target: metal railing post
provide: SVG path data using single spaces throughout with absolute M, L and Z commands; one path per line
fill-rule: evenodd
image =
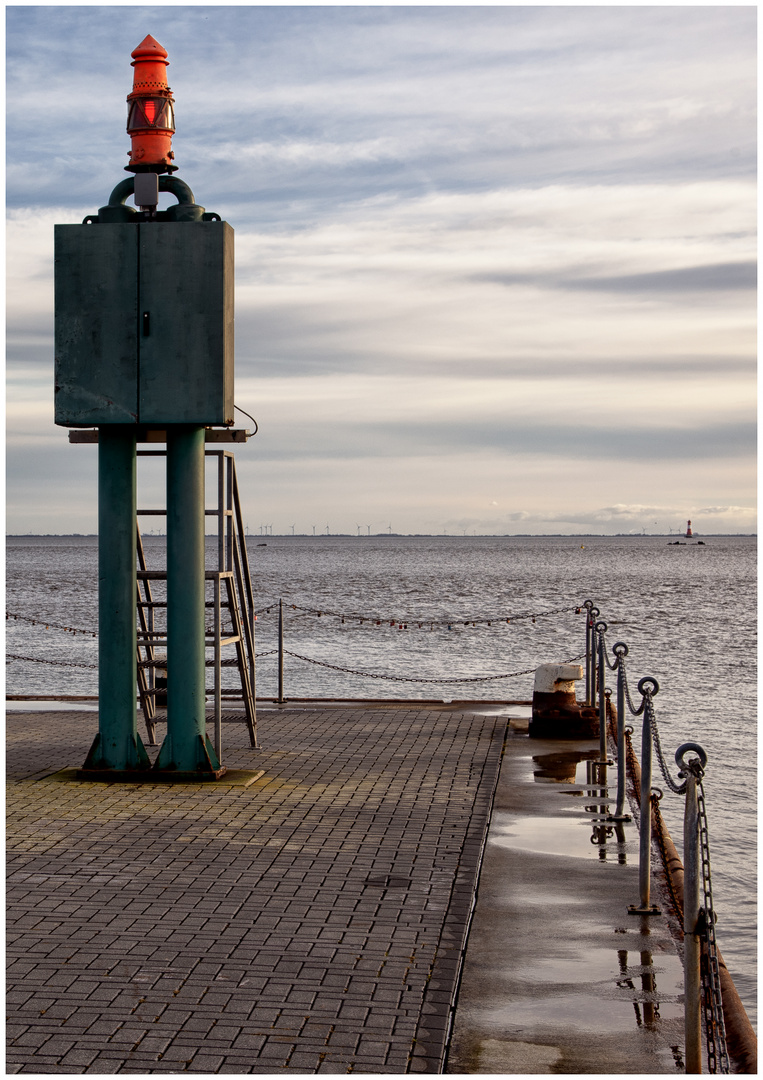
M 593 622 L 591 612 L 593 605 L 592 600 L 586 600 L 583 606 L 586 610 L 586 650 L 585 654 L 586 658 L 585 673 L 585 701 L 586 705 L 592 705 L 591 686 L 592 682 L 591 675 L 592 639 L 592 626 Z
M 283 607 L 282 599 L 279 600 L 278 647 L 278 703 L 284 703 L 285 700 L 283 692 L 284 688 L 284 630 Z
M 701 1027 L 702 1005 L 701 970 L 701 936 L 703 911 L 700 904 L 702 877 L 702 855 L 700 849 L 700 818 L 698 788 L 707 759 L 706 753 L 698 743 L 684 743 L 676 750 L 675 759 L 680 769 L 679 775 L 686 778 L 686 796 L 684 820 L 684 870 L 683 893 L 684 963 L 684 1005 L 686 1073 L 699 1075 L 702 1071 L 702 1046 Z M 700 757 L 685 761 L 685 754 L 690 751 L 698 753 Z
M 698 845 L 699 828 L 698 820 L 697 781 L 693 773 L 688 773 L 684 822 L 684 881 L 683 896 L 684 918 L 684 1007 L 686 1072 L 690 1074 L 702 1073 L 701 1040 L 701 994 L 700 971 L 701 940 L 698 931 L 700 908 L 700 871 Z
M 625 682 L 626 676 L 624 659 L 628 652 L 628 646 L 622 642 L 616 642 L 613 647 L 613 652 L 617 659 L 617 763 L 617 801 L 614 815 L 610 815 L 610 820 L 621 821 L 631 821 L 631 816 L 625 813 L 626 781 L 625 736 Z
M 595 625 L 598 647 L 598 691 L 600 760 L 604 767 L 606 776 L 607 750 L 606 685 L 605 633 L 608 625 L 604 621 L 600 621 Z
M 651 850 L 651 797 L 652 763 L 651 695 L 658 692 L 659 686 L 656 680 L 650 677 L 645 677 L 638 682 L 638 689 L 644 698 L 643 711 L 640 802 L 639 851 L 639 881 L 640 905 L 629 905 L 628 911 L 633 914 L 651 915 L 659 913 L 660 909 L 650 903 Z

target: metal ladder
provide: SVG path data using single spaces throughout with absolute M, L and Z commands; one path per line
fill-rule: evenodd
M 225 450 L 206 450 L 205 457 L 217 459 L 217 508 L 205 509 L 205 515 L 217 517 L 217 568 L 205 570 L 205 583 L 211 584 L 211 598 L 205 600 L 205 607 L 212 610 L 212 622 L 205 632 L 205 646 L 213 655 L 204 662 L 214 671 L 212 688 L 215 749 L 219 759 L 222 752 L 222 722 L 246 722 L 251 746 L 257 748 L 255 659 L 254 638 L 255 608 L 233 453 Z M 166 582 L 166 570 L 149 570 L 139 526 L 137 530 L 137 678 L 139 698 L 145 722 L 149 745 L 156 745 L 156 724 L 163 691 L 157 684 L 157 673 L 166 667 L 166 659 L 156 651 L 167 645 L 166 629 L 157 629 L 155 614 L 166 607 L 166 599 L 156 599 L 152 583 Z M 237 669 L 239 686 L 232 688 L 222 686 L 223 669 Z M 138 516 L 166 516 L 166 510 L 138 509 Z M 165 451 L 138 451 L 138 456 L 156 457 L 165 456 Z M 223 648 L 235 646 L 234 657 L 223 657 Z M 223 704 L 239 703 L 239 708 L 223 710 Z

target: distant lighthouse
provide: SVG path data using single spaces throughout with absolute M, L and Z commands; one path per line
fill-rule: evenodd
M 691 524 L 691 520 L 687 520 L 687 527 L 685 535 L 687 538 L 691 538 L 693 534 Z

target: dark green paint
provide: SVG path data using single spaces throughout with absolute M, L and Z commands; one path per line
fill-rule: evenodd
M 210 772 L 221 768 L 206 735 L 205 698 L 205 666 L 204 523 L 204 428 L 180 426 L 167 428 L 167 731 L 155 768 L 161 770 Z
M 85 763 L 84 768 L 135 769 L 149 768 L 150 763 L 137 731 L 136 694 L 136 635 L 135 631 L 136 589 L 136 444 L 134 427 L 124 425 L 105 425 L 101 431 L 98 447 L 99 464 L 98 515 L 99 543 L 99 732 Z
M 142 423 L 227 424 L 233 422 L 233 230 L 225 221 L 155 222 L 56 226 L 55 423 L 66 426 Z M 149 332 L 144 333 L 147 313 Z

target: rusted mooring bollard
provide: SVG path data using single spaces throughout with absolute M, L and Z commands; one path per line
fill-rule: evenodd
M 529 737 L 564 739 L 586 739 L 599 737 L 599 723 L 596 709 L 577 702 L 575 694 L 575 682 L 583 678 L 583 667 L 576 664 L 545 664 L 536 668 L 531 717 L 528 731 Z

